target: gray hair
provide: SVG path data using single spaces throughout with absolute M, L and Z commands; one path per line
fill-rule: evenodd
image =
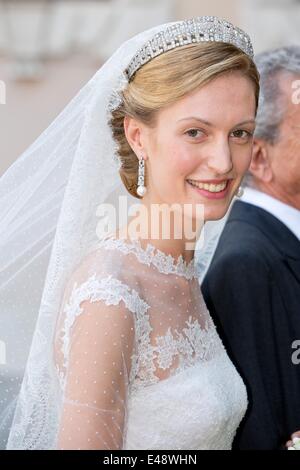
M 256 119 L 256 128 L 254 137 L 262 139 L 272 144 L 276 143 L 279 137 L 279 128 L 285 113 L 285 107 L 283 104 L 285 96 L 283 94 L 279 84 L 281 73 L 288 72 L 296 75 L 300 75 L 300 46 L 296 45 L 292 45 L 279 48 L 269 51 L 263 52 L 255 56 L 254 60 L 260 74 L 260 93 L 259 102 Z M 245 186 L 253 186 L 252 174 L 248 171 L 245 176 L 243 181 Z

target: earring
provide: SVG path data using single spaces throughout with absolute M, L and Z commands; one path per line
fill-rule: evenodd
M 242 197 L 244 193 L 244 189 L 240 186 L 238 189 L 237 194 L 236 192 L 236 196 L 239 198 Z
M 145 164 L 143 157 L 142 155 L 140 160 L 139 158 L 138 178 L 138 181 L 137 194 L 142 197 L 146 194 L 147 189 L 144 185 Z

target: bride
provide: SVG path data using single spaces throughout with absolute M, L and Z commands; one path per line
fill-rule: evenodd
M 234 436 L 247 408 L 247 396 L 244 383 L 228 357 L 205 305 L 199 284 L 208 265 L 221 229 L 217 221 L 223 220 L 235 195 L 239 194 L 241 181 L 250 163 L 259 89 L 259 76 L 254 63 L 250 39 L 242 30 L 217 17 L 198 17 L 190 20 L 164 24 L 146 31 L 125 42 L 101 68 L 54 122 L 3 177 L 0 188 L 10 189 L 10 195 L 17 195 L 22 213 L 22 231 L 30 238 L 22 248 L 23 254 L 38 241 L 35 231 L 25 231 L 29 227 L 39 226 L 39 241 L 51 233 L 51 251 L 44 274 L 35 330 L 7 444 L 7 449 L 230 449 Z M 204 224 L 212 220 L 214 237 L 200 248 Z M 42 272 L 42 268 L 32 262 L 32 272 Z M 38 246 L 34 259 L 44 251 Z M 57 210 L 54 224 L 51 210 Z M 11 206 L 15 207 L 16 199 L 11 196 Z M 24 269 L 31 262 L 22 260 Z M 15 243 L 15 259 L 19 249 Z

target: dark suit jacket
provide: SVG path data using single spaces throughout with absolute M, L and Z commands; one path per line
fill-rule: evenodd
M 268 212 L 251 204 L 240 201 L 235 201 L 220 239 L 213 259 L 202 285 L 202 291 L 209 310 L 229 355 L 246 384 L 248 392 L 249 406 L 245 417 L 239 428 L 233 445 L 233 449 L 277 449 L 286 442 L 292 432 L 300 430 L 300 360 L 300 242 L 284 224 Z

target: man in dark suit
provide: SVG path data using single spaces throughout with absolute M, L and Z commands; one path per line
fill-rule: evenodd
M 245 417 L 237 433 L 233 447 L 239 449 L 276 449 L 283 448 L 290 435 L 300 429 L 300 105 L 297 101 L 296 80 L 300 80 L 300 47 L 287 47 L 260 54 L 255 60 L 261 75 L 261 93 L 251 166 L 247 176 L 244 196 L 233 205 L 209 269 L 202 284 L 203 295 L 229 355 L 244 380 L 248 390 L 249 406 Z

